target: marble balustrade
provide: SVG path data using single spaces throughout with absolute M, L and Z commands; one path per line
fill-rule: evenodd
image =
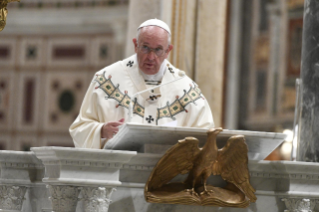
M 319 164 L 310 162 L 270 161 L 249 161 L 249 167 L 251 179 L 251 183 L 256 190 L 258 200 L 245 209 L 178 205 L 154 204 L 146 203 L 144 199 L 144 186 L 152 169 L 161 156 L 160 154 L 137 153 L 133 151 L 103 150 L 82 149 L 58 147 L 34 147 L 31 152 L 5 151 L 0 151 L 0 211 L 46 212 L 50 211 L 61 212 L 100 212 L 104 211 L 119 212 L 125 211 L 134 212 L 166 211 L 179 212 L 201 211 L 205 212 L 214 211 L 231 212 L 235 211 L 248 212 L 264 212 L 302 212 L 319 211 Z M 217 175 L 210 179 L 210 184 L 220 186 L 224 183 Z

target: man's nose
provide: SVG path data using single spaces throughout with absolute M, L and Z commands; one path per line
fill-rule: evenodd
M 152 60 L 155 59 L 156 55 L 154 51 L 152 49 L 148 54 L 148 59 Z

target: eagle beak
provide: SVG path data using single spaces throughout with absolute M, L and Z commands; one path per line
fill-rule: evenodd
M 207 133 L 208 135 L 213 133 L 217 135 L 218 134 L 223 131 L 223 128 L 219 127 L 217 128 L 213 128 L 209 129 Z

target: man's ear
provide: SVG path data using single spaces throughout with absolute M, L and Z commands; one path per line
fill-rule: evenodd
M 134 45 L 135 53 L 137 53 L 137 39 L 135 38 L 132 39 Z
M 168 53 L 173 49 L 173 45 L 170 44 L 168 48 Z
M 169 46 L 166 52 L 166 59 L 168 55 L 171 50 L 173 49 L 173 45 L 169 45 Z

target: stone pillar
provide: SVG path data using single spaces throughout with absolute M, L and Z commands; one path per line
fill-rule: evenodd
M 107 212 L 109 208 L 109 206 L 111 202 L 111 197 L 112 193 L 117 189 L 110 187 L 83 187 L 82 192 L 82 197 L 84 208 L 82 209 L 86 212 Z
M 126 50 L 125 54 L 127 58 L 129 56 L 133 54 L 134 54 L 134 49 L 132 39 L 136 37 L 137 29 L 140 24 L 145 21 L 149 19 L 156 18 L 160 19 L 161 13 L 161 1 L 159 0 L 147 0 L 149 1 L 141 0 L 131 0 L 129 6 L 128 28 L 126 42 Z
M 239 101 L 239 96 L 240 71 L 239 67 L 241 66 L 240 51 L 241 47 L 242 31 L 242 22 L 243 12 L 242 14 L 243 0 L 230 0 L 230 14 L 231 14 L 229 22 L 230 27 L 229 28 L 229 36 L 228 43 L 229 41 L 228 50 L 228 57 L 226 86 L 227 86 L 226 90 L 226 94 L 225 99 L 226 97 L 225 112 L 225 123 L 224 128 L 229 129 L 238 129 L 238 110 L 239 108 L 237 104 Z
M 301 72 L 301 76 L 303 87 L 301 93 L 302 97 L 301 108 L 301 114 L 299 126 L 300 126 L 300 136 L 298 145 L 297 156 L 297 161 L 306 161 L 319 162 L 319 33 L 319 22 L 318 18 L 319 14 L 319 1 L 315 0 L 305 0 L 304 9 L 303 31 L 302 40 L 302 53 Z
M 224 89 L 223 91 L 224 71 L 224 62 L 226 26 L 227 6 L 227 1 L 213 0 L 208 1 L 204 0 L 199 0 L 198 4 L 197 30 L 196 39 L 195 74 L 194 79 L 199 86 L 210 106 L 214 117 L 215 126 L 222 126 L 223 103 L 223 97 Z
M 0 188 L 0 211 L 7 212 L 11 212 L 9 211 L 15 212 L 20 211 L 22 210 L 22 206 L 24 199 L 25 194 L 27 189 L 27 187 L 23 186 L 19 186 L 1 185 Z
M 282 201 L 284 201 L 286 206 L 288 210 L 284 210 L 284 212 L 313 212 L 315 207 L 318 202 L 318 199 L 314 199 L 298 198 L 283 198 Z
M 64 185 L 50 185 L 46 186 L 48 187 L 51 196 L 48 198 L 51 200 L 52 206 L 52 210 L 55 212 L 75 212 L 78 200 L 78 198 L 80 191 L 80 187 Z

